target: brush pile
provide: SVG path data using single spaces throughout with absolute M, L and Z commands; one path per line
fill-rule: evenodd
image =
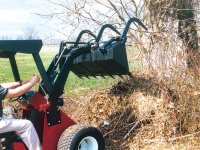
M 106 150 L 113 150 L 134 149 L 134 148 L 138 149 L 143 148 L 150 149 L 149 144 L 155 144 L 172 141 L 177 141 L 182 136 L 195 133 L 199 130 L 200 121 L 199 108 L 200 104 L 199 99 L 200 93 L 197 88 L 198 83 L 198 79 L 190 78 L 177 78 L 176 79 L 158 81 L 153 75 L 146 75 L 135 72 L 132 78 L 128 77 L 120 81 L 109 89 L 103 91 L 93 92 L 87 97 L 82 97 L 78 100 L 66 99 L 68 106 L 65 106 L 65 111 L 77 121 L 83 123 L 88 123 L 97 125 L 101 130 L 106 140 Z M 192 80 L 196 80 L 196 82 L 189 82 Z

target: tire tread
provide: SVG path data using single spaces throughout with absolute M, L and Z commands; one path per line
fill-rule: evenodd
M 101 132 L 96 127 L 91 125 L 86 125 L 76 124 L 74 125 L 73 125 L 67 128 L 62 134 L 58 142 L 57 149 L 60 150 L 75 150 L 72 148 L 73 143 L 76 139 L 77 138 L 83 133 L 89 131 L 87 130 L 93 131 L 99 133 Z M 104 141 L 103 143 L 103 148 L 104 146 Z

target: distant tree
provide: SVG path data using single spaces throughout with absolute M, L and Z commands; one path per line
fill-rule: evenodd
M 23 35 L 17 35 L 16 38 L 16 40 L 23 40 L 24 39 Z
M 23 33 L 24 39 L 31 40 L 31 39 L 35 39 L 39 38 L 38 33 L 35 29 L 35 28 L 31 26 L 28 26 L 24 28 Z
M 0 37 L 1 40 L 12 40 L 12 37 L 9 35 L 4 35 Z

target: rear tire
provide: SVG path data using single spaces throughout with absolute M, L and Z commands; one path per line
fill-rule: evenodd
M 75 124 L 66 129 L 62 134 L 59 140 L 57 147 L 58 150 L 104 150 L 105 148 L 104 138 L 103 137 L 99 130 L 95 127 L 90 125 L 83 125 Z

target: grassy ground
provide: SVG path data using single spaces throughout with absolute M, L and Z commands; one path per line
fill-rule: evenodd
M 114 79 L 109 77 L 106 77 L 106 79 L 100 77 L 98 78 L 94 78 L 88 79 L 86 78 L 83 80 L 79 78 L 72 73 L 70 73 L 65 88 L 65 92 L 68 96 L 75 97 L 82 95 L 86 95 L 84 94 L 94 89 L 101 89 L 109 87 L 118 82 L 119 76 Z M 39 74 L 36 66 L 31 55 L 23 54 L 17 54 L 16 56 L 17 64 L 19 69 L 20 75 L 22 80 L 29 78 L 34 74 Z M 10 66 L 8 59 L 0 59 L 0 72 L 1 70 L 0 77 L 0 83 L 12 81 L 14 81 L 14 80 Z M 44 65 L 46 69 L 57 52 L 58 51 L 58 47 L 43 47 L 40 53 L 40 55 L 44 64 Z M 130 64 L 130 68 L 133 68 L 138 67 L 137 63 L 135 64 Z

